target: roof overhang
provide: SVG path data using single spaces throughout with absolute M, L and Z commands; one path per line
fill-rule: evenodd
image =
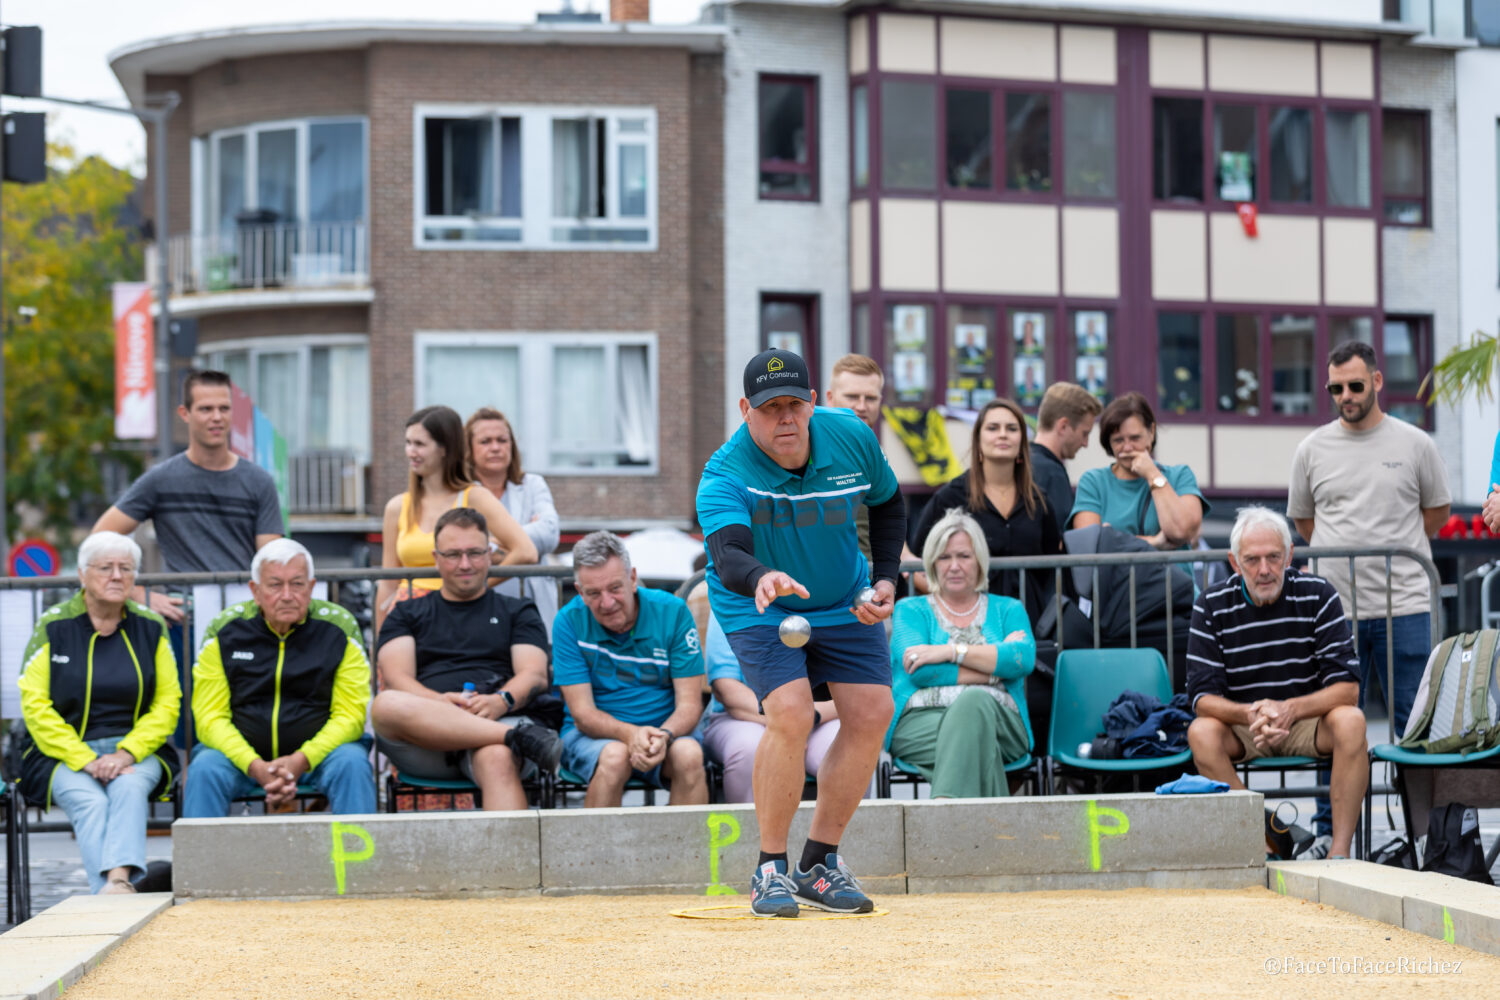
M 224 60 L 300 52 L 362 49 L 376 43 L 605 46 L 677 48 L 701 54 L 723 51 L 726 29 L 716 25 L 660 25 L 638 22 L 604 23 L 477 23 L 405 21 L 326 21 L 227 28 L 155 38 L 127 45 L 109 54 L 109 64 L 133 105 L 144 102 L 146 75 L 178 75 L 191 73 Z

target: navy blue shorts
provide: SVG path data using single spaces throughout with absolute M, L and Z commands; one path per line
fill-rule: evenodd
M 814 687 L 821 683 L 877 684 L 889 687 L 892 682 L 888 637 L 883 622 L 867 625 L 856 622 L 840 625 L 813 625 L 810 640 L 797 649 L 786 645 L 779 638 L 778 624 L 757 625 L 729 633 L 726 637 L 739 662 L 746 683 L 760 700 L 787 682 L 805 678 Z

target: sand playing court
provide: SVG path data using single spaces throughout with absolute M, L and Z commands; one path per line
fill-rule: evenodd
M 175 907 L 154 920 L 66 993 L 69 1000 L 189 1000 L 193 998 L 484 998 L 505 996 L 591 998 L 676 997 L 1061 997 L 1084 998 L 1232 996 L 1288 998 L 1449 996 L 1487 994 L 1500 979 L 1500 959 L 1264 889 L 1231 891 L 1140 891 L 878 896 L 888 915 L 866 918 L 714 921 L 673 918 L 672 909 L 742 902 L 744 897 L 635 896 L 450 900 L 338 900 L 294 903 L 201 901 Z

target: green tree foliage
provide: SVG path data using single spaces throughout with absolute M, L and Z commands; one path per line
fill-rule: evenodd
M 141 460 L 117 447 L 113 434 L 114 346 L 111 282 L 141 279 L 143 266 L 140 231 L 126 223 L 137 181 L 96 156 L 78 161 L 68 145 L 49 146 L 49 178 L 34 185 L 4 184 L 0 261 L 3 273 L 4 366 L 5 370 L 6 532 L 13 540 L 19 527 L 18 503 L 40 512 L 45 532 L 53 541 L 67 544 L 79 501 L 102 491 L 101 465 L 113 456 L 134 475 Z
M 1438 400 L 1454 405 L 1467 397 L 1489 400 L 1494 398 L 1494 384 L 1500 364 L 1500 343 L 1495 338 L 1477 330 L 1471 337 L 1469 344 L 1454 346 L 1424 379 L 1420 392 L 1429 403 Z

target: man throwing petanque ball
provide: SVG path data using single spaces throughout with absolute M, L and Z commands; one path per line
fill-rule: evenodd
M 709 557 L 707 573 L 711 606 L 765 715 L 766 729 L 756 753 L 752 779 L 761 853 L 751 880 L 751 910 L 759 917 L 795 917 L 801 903 L 832 912 L 869 912 L 874 906 L 839 854 L 838 843 L 871 778 L 892 713 L 890 661 L 884 622 L 892 612 L 906 519 L 898 485 L 871 429 L 849 410 L 817 408 L 805 360 L 787 351 L 770 350 L 753 357 L 744 371 L 743 426 L 708 460 L 697 494 L 697 512 Z M 816 721 L 812 687 L 826 682 L 842 724 L 818 774 L 818 796 L 807 843 L 797 866 L 788 867 L 788 830 L 804 787 L 803 759 L 808 736 Z M 860 552 L 855 516 L 858 503 L 868 505 L 873 572 Z M 795 622 L 782 634 L 782 621 L 793 616 L 805 619 L 806 628 Z M 859 601 L 870 584 L 873 577 L 874 599 Z

